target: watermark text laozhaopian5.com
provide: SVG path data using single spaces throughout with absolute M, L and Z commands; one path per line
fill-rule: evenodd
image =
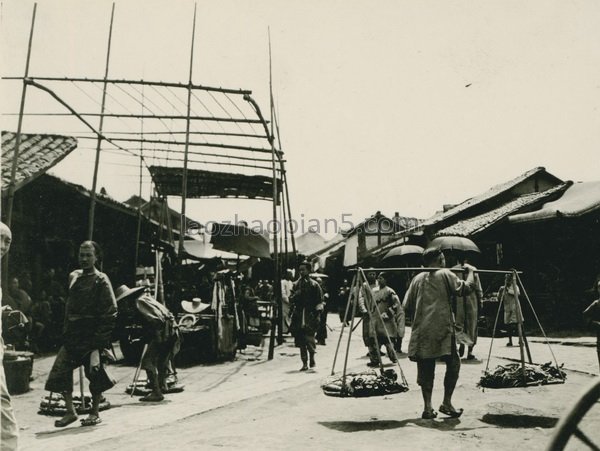
M 280 220 L 269 220 L 265 221 L 258 219 L 247 221 L 240 218 L 236 213 L 233 220 L 212 221 L 208 221 L 204 224 L 188 220 L 186 224 L 187 235 L 197 235 L 206 232 L 212 232 L 216 230 L 224 231 L 228 234 L 241 235 L 261 234 L 266 233 L 271 234 L 284 232 L 284 221 Z M 352 229 L 354 228 L 354 222 L 351 220 L 352 214 L 342 214 L 339 218 L 307 218 L 302 213 L 299 218 L 285 221 L 285 226 L 287 226 L 287 231 L 296 234 L 302 234 L 311 231 L 322 234 L 335 233 Z M 223 228 L 223 226 L 242 226 L 240 227 L 227 227 Z

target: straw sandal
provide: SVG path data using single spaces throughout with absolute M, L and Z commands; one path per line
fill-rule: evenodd
M 99 417 L 95 416 L 93 417 L 89 417 L 81 420 L 81 426 L 94 426 L 100 424 L 102 421 L 103 420 Z
M 431 410 L 425 411 L 423 411 L 421 418 L 424 419 L 435 419 L 437 416 L 438 415 L 436 411 L 432 409 Z
M 452 418 L 459 418 L 462 414 L 464 410 L 461 408 L 457 410 L 453 410 L 441 404 L 438 410 L 442 413 Z

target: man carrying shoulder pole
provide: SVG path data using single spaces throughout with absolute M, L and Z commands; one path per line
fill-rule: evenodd
M 451 296 L 464 296 L 473 291 L 475 285 L 473 272 L 475 268 L 466 263 L 465 268 L 467 275 L 466 280 L 462 280 L 445 267 L 445 256 L 439 248 L 430 248 L 423 253 L 424 266 L 443 268 L 432 272 L 421 272 L 411 282 L 403 302 L 405 309 L 413 316 L 412 331 L 408 352 L 409 359 L 417 363 L 417 382 L 421 387 L 424 404 L 423 419 L 434 419 L 437 415 L 432 406 L 432 396 L 434 381 L 436 359 L 441 358 L 446 362 L 446 372 L 444 380 L 444 399 L 438 410 L 449 417 L 458 418 L 464 409 L 456 409 L 452 403 L 452 396 L 458 379 L 460 368 L 460 358 L 457 351 L 454 318 L 451 303 Z

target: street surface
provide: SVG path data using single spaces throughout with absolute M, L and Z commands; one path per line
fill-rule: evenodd
M 167 395 L 162 403 L 143 403 L 123 392 L 134 376 L 135 367 L 114 364 L 109 370 L 119 383 L 105 395 L 113 407 L 101 413 L 103 423 L 95 427 L 81 427 L 77 421 L 63 430 L 52 426 L 56 418 L 37 414 L 41 398 L 47 393 L 42 389 L 54 357 L 46 357 L 35 360 L 30 392 L 12 397 L 20 427 L 22 450 L 140 450 L 203 449 L 296 450 L 311 448 L 316 450 L 431 449 L 491 450 L 516 449 L 541 450 L 545 448 L 557 420 L 599 373 L 593 337 L 553 340 L 552 351 L 567 372 L 567 383 L 560 385 L 507 389 L 480 389 L 476 385 L 486 364 L 491 339 L 481 337 L 475 349 L 476 361 L 464 361 L 454 399 L 454 405 L 466 410 L 460 419 L 445 419 L 441 413 L 436 420 L 421 420 L 422 400 L 416 381 L 416 364 L 401 356 L 400 363 L 410 386 L 409 392 L 388 396 L 357 399 L 341 399 L 324 396 L 319 383 L 329 375 L 341 326 L 337 315 L 330 314 L 328 323 L 333 327 L 325 346 L 318 346 L 316 371 L 298 372 L 301 365 L 298 350 L 289 336 L 284 344 L 275 348 L 275 359 L 267 361 L 268 343 L 266 339 L 263 348 L 250 347 L 233 361 L 216 364 L 197 364 L 178 369 L 180 383 L 186 386 L 183 393 Z M 365 371 L 368 360 L 359 327 L 352 336 L 348 361 L 348 371 Z M 519 347 L 506 347 L 506 338 L 494 339 L 490 369 L 519 357 Z M 600 405 L 596 405 L 583 420 L 582 428 L 600 444 Z M 549 350 L 541 337 L 530 337 L 530 345 L 534 363 L 543 363 L 553 360 Z M 434 405 L 438 406 L 442 399 L 444 364 L 439 364 L 436 370 Z M 341 373 L 348 335 L 346 330 L 336 366 L 336 373 Z M 574 438 L 567 449 L 588 449 Z M 404 338 L 403 351 L 408 348 L 408 336 Z

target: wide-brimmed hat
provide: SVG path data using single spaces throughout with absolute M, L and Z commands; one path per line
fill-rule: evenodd
M 130 288 L 126 285 L 120 285 L 115 291 L 115 297 L 117 302 L 122 301 L 126 299 L 142 293 L 147 287 L 143 286 L 132 288 Z
M 188 313 L 200 313 L 206 309 L 210 307 L 210 304 L 202 303 L 202 300 L 199 298 L 193 298 L 192 301 L 181 301 L 181 306 L 184 311 Z

